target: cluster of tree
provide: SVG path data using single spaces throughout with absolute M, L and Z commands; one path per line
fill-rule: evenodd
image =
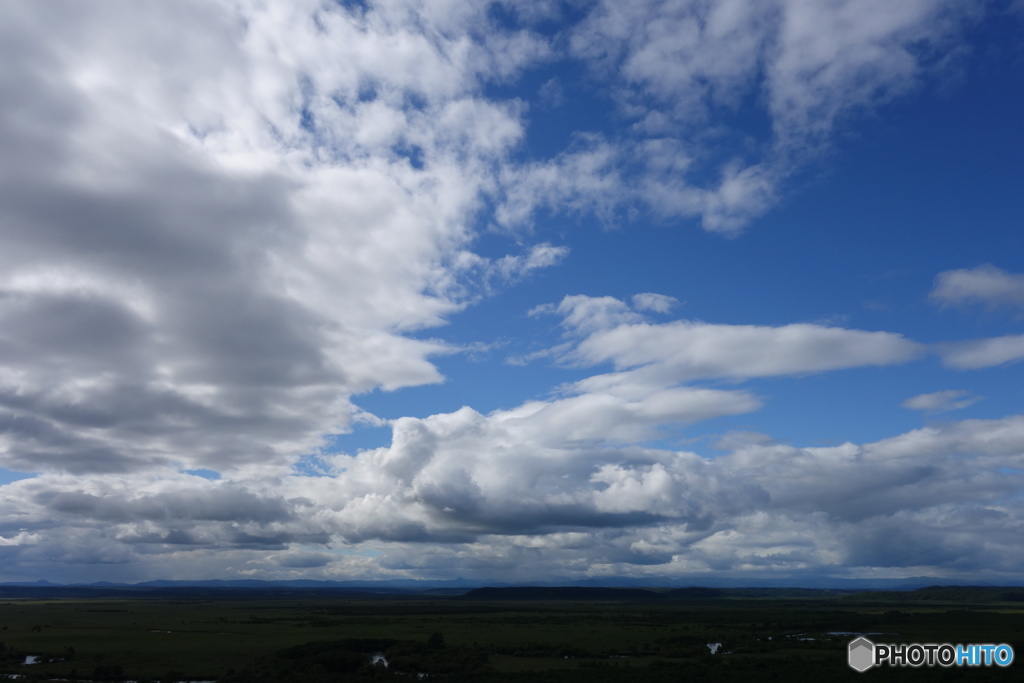
M 844 596 L 844 600 L 850 602 L 885 602 L 908 603 L 931 602 L 981 604 L 1000 602 L 1024 602 L 1024 588 L 1016 587 L 966 586 L 930 586 L 912 591 L 875 591 Z
M 590 650 L 563 643 L 530 642 L 516 645 L 494 647 L 495 654 L 499 654 L 521 657 L 550 658 L 548 657 L 569 658 L 582 658 L 598 656 Z

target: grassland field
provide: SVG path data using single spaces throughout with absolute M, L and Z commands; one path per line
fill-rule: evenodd
M 370 596 L 341 593 L 194 594 L 185 590 L 177 594 L 60 598 L 0 598 L 0 674 L 21 676 L 24 680 L 249 681 L 348 681 L 424 674 L 428 679 L 467 681 L 716 681 L 1024 680 L 1024 602 L 994 593 L 959 595 L 946 592 L 926 599 L 886 594 L 794 596 L 726 594 L 711 598 L 648 600 L 478 599 L 468 596 Z M 1019 658 L 1010 668 L 876 668 L 860 674 L 847 667 L 846 652 L 853 633 L 867 633 L 878 642 L 1010 643 Z M 383 653 L 394 663 L 387 671 L 370 663 L 371 650 Z M 707 643 L 722 643 L 719 653 L 712 655 Z M 26 656 L 38 657 L 39 663 L 24 665 Z

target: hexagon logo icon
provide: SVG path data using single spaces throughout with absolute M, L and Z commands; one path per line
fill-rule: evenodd
M 874 643 L 863 637 L 859 637 L 849 643 L 848 650 L 848 662 L 850 667 L 859 672 L 863 672 L 872 667 L 874 663 Z

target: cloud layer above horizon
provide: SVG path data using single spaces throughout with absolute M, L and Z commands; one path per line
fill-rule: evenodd
M 988 216 L 987 238 L 913 264 L 878 266 L 872 283 L 902 282 L 875 299 L 838 277 L 800 282 L 807 246 L 764 224 L 822 185 L 865 121 L 969 84 L 976 37 L 994 22 L 1021 22 L 1020 11 L 1005 3 L 743 0 L 668 2 L 243 2 L 12 3 L 0 9 L 0 469 L 0 580 L 142 580 L 154 578 L 472 578 L 515 581 L 612 577 L 980 575 L 1020 581 L 1024 434 L 1018 361 L 1024 358 L 1024 279 L 1010 234 L 1020 223 Z M 825 397 L 887 414 L 853 412 L 823 441 L 794 415 L 827 428 Z M 814 250 L 822 268 L 855 268 L 855 254 Z M 841 230 L 820 216 L 798 223 L 818 235 Z M 803 296 L 826 301 L 813 316 L 790 308 Z M 752 274 L 776 263 L 775 281 Z M 883 434 L 862 428 L 870 421 L 893 427 Z M 681 238 L 678 265 L 665 244 Z M 606 244 L 629 242 L 630 257 Z

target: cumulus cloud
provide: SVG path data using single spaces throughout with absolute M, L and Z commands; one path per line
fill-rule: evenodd
M 564 342 L 540 354 L 592 372 L 540 398 L 485 414 L 473 409 L 391 420 L 391 445 L 350 453 L 324 453 L 325 439 L 356 424 L 385 424 L 356 405 L 361 394 L 443 381 L 432 359 L 457 347 L 422 336 L 483 297 L 568 258 L 568 247 L 528 237 L 538 211 L 595 215 L 610 228 L 639 209 L 666 217 L 699 216 L 707 229 L 731 235 L 775 204 L 793 173 L 826 144 L 844 117 L 908 91 L 939 65 L 938 52 L 955 44 L 962 4 L 921 0 L 901 4 L 769 2 L 595 3 L 563 35 L 569 47 L 533 28 L 564 11 L 557 3 L 515 3 L 519 25 L 497 24 L 484 4 L 335 2 L 10 3 L 0 14 L 0 466 L 40 474 L 0 487 L 0 560 L 7 578 L 82 581 L 223 576 L 384 578 L 445 575 L 455 563 L 472 576 L 656 574 L 823 571 L 838 567 L 1020 567 L 1018 497 L 1024 430 L 1018 417 L 931 427 L 870 444 L 801 449 L 749 434 L 722 439 L 718 458 L 651 445 L 690 424 L 757 411 L 766 399 L 749 389 L 694 385 L 908 362 L 923 349 L 899 334 L 805 324 L 766 326 L 648 320 L 679 302 L 649 291 L 629 300 L 573 295 L 533 313 L 559 315 Z M 629 130 L 613 135 L 582 130 L 550 158 L 520 159 L 532 116 L 528 103 L 491 95 L 536 65 L 577 58 L 601 75 Z M 941 274 L 933 296 L 940 302 L 1019 306 L 1019 276 L 984 267 Z M 954 367 L 982 367 L 1021 358 L 1019 338 L 1006 337 L 950 347 L 945 360 Z M 705 125 L 750 98 L 762 103 L 769 133 Z M 482 228 L 514 229 L 523 247 L 485 257 L 473 251 Z M 291 465 L 319 453 L 318 477 L 296 475 Z M 930 542 L 945 527 L 954 535 L 941 552 Z M 550 80 L 543 96 L 555 107 L 560 89 Z M 902 542 L 910 526 L 922 531 L 918 543 Z
M 997 481 L 982 477 L 976 488 L 955 498 L 950 477 L 927 458 L 984 447 L 1004 464 L 1012 462 L 1023 440 L 1016 422 L 926 430 L 876 444 L 807 450 L 776 444 L 762 434 L 720 440 L 729 453 L 714 459 L 644 445 L 680 425 L 758 410 L 762 401 L 750 392 L 687 386 L 690 380 L 720 377 L 746 378 L 902 362 L 918 355 L 920 347 L 896 335 L 815 326 L 755 327 L 672 322 L 654 325 L 640 311 L 666 309 L 674 300 L 649 293 L 636 297 L 633 306 L 614 298 L 570 297 L 536 312 L 561 315 L 569 344 L 562 356 L 584 364 L 614 363 L 617 372 L 593 375 L 564 386 L 556 396 L 485 415 L 467 407 L 453 413 L 394 420 L 392 445 L 353 454 L 322 455 L 322 477 L 277 476 L 260 485 L 188 477 L 189 485 L 112 486 L 100 478 L 84 486 L 57 486 L 51 475 L 7 486 L 22 511 L 10 520 L 8 538 L 35 531 L 54 515 L 74 515 L 92 534 L 100 523 L 112 526 L 121 553 L 162 553 L 223 548 L 238 552 L 266 547 L 288 551 L 254 562 L 270 573 L 315 568 L 326 576 L 342 565 L 311 548 L 377 547 L 382 571 L 438 573 L 457 557 L 464 570 L 514 575 L 507 558 L 544 555 L 531 570 L 542 573 L 555 556 L 569 562 L 562 570 L 581 576 L 611 572 L 642 573 L 652 566 L 670 574 L 716 569 L 782 571 L 839 564 L 848 548 L 841 526 L 901 510 L 904 487 L 928 482 L 945 501 L 984 498 Z M 598 535 L 550 553 L 554 538 L 580 533 Z M 217 501 L 249 512 L 226 517 Z M 931 505 L 929 490 L 921 489 L 922 506 Z M 1005 448 L 992 442 L 1002 430 Z M 430 549 L 416 556 L 411 547 Z
M 1013 307 L 1024 307 L 1024 275 L 1009 273 L 990 264 L 985 264 L 972 269 L 962 269 L 946 271 L 936 276 L 934 286 L 930 294 L 931 299 L 944 305 L 983 304 L 990 307 L 1006 306 Z
M 968 407 L 982 398 L 977 396 L 972 396 L 969 392 L 960 390 L 947 390 L 943 391 L 921 394 L 907 399 L 900 405 L 906 408 L 929 412 L 945 412 L 962 409 Z
M 391 446 L 331 457 L 332 477 L 282 477 L 271 484 L 212 482 L 183 475 L 173 482 L 112 486 L 108 480 L 50 475 L 5 486 L 1 548 L 15 572 L 56 565 L 81 567 L 131 565 L 149 572 L 183 571 L 185 557 L 192 567 L 212 566 L 212 552 L 236 567 L 226 575 L 303 576 L 446 576 L 454 562 L 465 576 L 529 579 L 541 575 L 579 579 L 615 575 L 652 576 L 841 574 L 863 568 L 896 576 L 924 570 L 934 575 L 964 576 L 981 569 L 1009 576 L 1021 560 L 1018 538 L 1024 519 L 1018 494 L 1024 469 L 1024 417 L 970 420 L 926 427 L 871 443 L 800 449 L 759 437 L 733 440 L 729 451 L 716 458 L 554 434 L 540 408 L 530 405 L 483 415 L 469 409 L 396 422 Z M 227 506 L 249 510 L 245 515 L 228 514 Z
M 548 53 L 543 40 L 529 32 L 489 28 L 485 8 L 444 9 L 429 3 L 350 7 L 317 3 L 185 3 L 171 5 L 29 6 L 4 10 L 0 144 L 4 151 L 0 205 L 4 245 L 0 264 L 0 414 L 4 444 L 0 464 L 21 470 L 125 473 L 141 467 L 206 467 L 220 471 L 282 467 L 320 446 L 323 435 L 346 431 L 357 409 L 349 397 L 378 388 L 390 390 L 442 380 L 429 357 L 449 351 L 443 343 L 413 338 L 406 333 L 440 324 L 478 294 L 560 261 L 566 249 L 544 244 L 467 269 L 480 196 L 494 180 L 494 164 L 523 136 L 518 105 L 486 100 L 478 95 L 480 81 L 508 78 Z M 473 31 L 491 36 L 485 46 L 468 38 Z

